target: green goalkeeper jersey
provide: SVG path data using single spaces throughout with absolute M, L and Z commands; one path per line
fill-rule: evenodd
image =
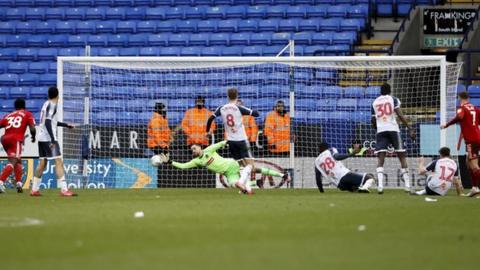
M 226 145 L 227 141 L 222 141 L 212 145 L 208 147 L 203 150 L 203 155 L 199 157 L 195 158 L 190 161 L 185 163 L 181 163 L 173 161 L 172 164 L 175 168 L 182 169 L 188 169 L 198 167 L 206 167 L 210 171 L 221 174 L 225 174 L 230 167 L 237 165 L 237 161 L 229 158 L 224 158 L 219 155 L 216 151 L 222 148 Z

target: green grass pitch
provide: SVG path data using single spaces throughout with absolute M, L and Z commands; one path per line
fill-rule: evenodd
M 260 190 L 253 196 L 240 195 L 234 190 L 204 189 L 160 189 L 156 190 L 80 190 L 77 198 L 60 198 L 55 190 L 45 192 L 43 197 L 35 198 L 12 192 L 0 195 L 0 270 L 19 269 L 116 269 L 329 269 L 475 269 L 479 257 L 480 229 L 480 199 L 464 198 L 452 195 L 440 198 L 435 202 L 426 202 L 425 197 L 409 196 L 400 191 L 386 191 L 384 195 L 370 194 L 352 194 L 331 190 L 321 195 L 317 190 Z M 26 222 L 38 219 L 41 224 L 29 226 L 19 226 Z M 142 218 L 133 218 L 135 211 L 143 211 L 146 215 Z

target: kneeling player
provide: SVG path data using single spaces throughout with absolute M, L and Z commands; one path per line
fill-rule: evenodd
M 227 145 L 227 141 L 221 141 L 221 142 L 211 145 L 203 150 L 199 145 L 195 144 L 191 146 L 192 155 L 195 158 L 188 162 L 184 163 L 175 162 L 171 160 L 168 155 L 162 154 L 158 155 L 161 157 L 163 163 L 167 163 L 178 169 L 187 169 L 199 167 L 205 167 L 210 171 L 224 175 L 227 179 L 229 186 L 238 188 L 244 193 L 253 194 L 252 190 L 248 181 L 250 177 L 249 171 L 243 170 L 240 169 L 240 164 L 233 159 L 221 157 L 216 151 L 223 148 Z
M 344 154 L 346 155 L 339 154 L 335 148 L 329 148 L 328 144 L 322 143 L 320 146 L 320 154 L 315 161 L 315 168 L 316 182 L 320 192 L 324 192 L 322 182 L 322 178 L 325 177 L 337 186 L 339 190 L 352 192 L 356 191 L 364 193 L 369 193 L 369 189 L 374 183 L 374 179 L 373 175 L 365 173 L 358 173 L 352 172 L 347 168 L 343 164 L 341 161 L 360 152 L 360 145 L 354 145 L 354 148 L 351 154 Z
M 450 149 L 447 147 L 443 147 L 439 149 L 440 158 L 431 162 L 425 167 L 424 164 L 424 157 L 419 158 L 419 174 L 427 174 L 429 171 L 434 173 L 427 177 L 427 183 L 424 189 L 416 192 L 413 194 L 420 195 L 435 195 L 444 196 L 454 183 L 458 196 L 462 194 L 462 188 L 461 183 L 458 177 L 458 167 L 455 161 L 450 158 Z

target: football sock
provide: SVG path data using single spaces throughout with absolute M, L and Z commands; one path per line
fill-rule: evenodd
M 61 191 L 64 192 L 68 190 L 67 184 L 64 176 L 62 177 L 61 178 L 57 180 L 57 185 L 60 189 L 61 187 Z
M 410 179 L 408 173 L 408 168 L 401 168 L 401 173 L 403 181 L 404 179 L 405 188 L 410 188 Z
M 32 187 L 32 191 L 35 192 L 39 191 L 40 186 L 41 182 L 41 178 L 38 178 L 34 176 L 32 182 L 33 180 Z
M 378 185 L 378 189 L 379 191 L 383 191 L 383 187 L 384 169 L 383 167 L 378 167 L 376 168 L 378 184 L 376 185 Z
M 281 173 L 277 171 L 267 168 L 261 168 L 261 174 L 266 175 L 278 177 L 283 177 L 284 174 Z
M 0 181 L 4 182 L 6 180 L 13 170 L 13 165 L 9 163 L 4 167 L 4 168 L 1 174 L 0 175 Z
M 14 172 L 16 182 L 21 182 L 22 180 L 22 175 L 23 167 L 21 163 L 18 163 L 15 165 Z
M 250 181 L 248 181 L 250 178 L 250 174 L 252 170 L 252 165 L 248 165 L 242 169 L 240 173 L 240 177 L 239 181 L 241 185 L 244 185 L 247 191 L 251 191 Z

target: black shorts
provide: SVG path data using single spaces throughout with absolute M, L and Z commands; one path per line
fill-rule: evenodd
M 352 172 L 350 172 L 341 178 L 338 185 L 338 189 L 342 190 L 343 191 L 354 191 L 358 189 L 363 183 L 365 179 L 366 175 L 366 173 L 361 173 L 363 174 Z
M 376 138 L 375 153 L 382 152 L 387 152 L 388 150 L 393 148 L 396 152 L 404 152 L 406 151 L 403 146 L 402 140 L 399 132 L 393 131 L 385 131 L 376 134 Z
M 55 147 L 51 147 L 52 142 L 40 142 L 42 141 L 38 142 L 39 154 L 39 158 L 48 159 L 52 159 L 61 158 L 61 153 L 59 144 L 56 141 L 53 143 Z
M 249 142 L 245 141 L 227 141 L 229 148 L 230 153 L 233 159 L 237 160 L 248 159 L 252 159 L 253 157 L 250 150 L 250 146 Z
M 441 195 L 437 193 L 428 187 L 428 183 L 425 187 L 426 193 L 427 195 L 436 196 L 441 196 Z

